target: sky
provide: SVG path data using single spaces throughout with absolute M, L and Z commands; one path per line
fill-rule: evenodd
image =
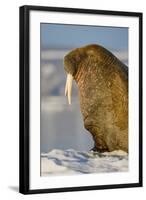
M 43 24 L 42 22 L 41 27 L 41 47 L 44 48 L 68 48 L 73 47 L 75 48 L 83 46 L 89 44 L 98 44 L 111 49 L 116 49 L 126 51 L 128 51 L 128 28 L 124 27 L 120 28 L 121 27 L 109 27 L 93 26 L 77 25 L 73 25 L 53 24 Z

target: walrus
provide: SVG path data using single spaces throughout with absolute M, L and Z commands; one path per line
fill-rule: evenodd
M 65 89 L 65 95 L 67 95 L 69 104 L 71 104 L 72 83 L 73 79 L 77 82 L 80 103 L 80 107 L 83 118 L 84 123 L 84 127 L 92 134 L 95 145 L 93 149 L 95 151 L 103 152 L 107 151 L 122 150 L 128 152 L 128 67 L 124 64 L 114 55 L 108 50 L 101 46 L 96 44 L 93 44 L 82 47 L 74 49 L 64 56 L 64 68 L 67 74 L 67 77 Z

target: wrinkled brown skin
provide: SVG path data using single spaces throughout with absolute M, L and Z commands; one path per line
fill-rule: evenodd
M 84 126 L 92 135 L 95 142 L 95 147 L 92 149 L 94 150 L 102 152 L 106 151 L 121 150 L 128 152 L 128 68 L 119 60 L 111 53 L 106 49 L 98 45 L 89 45 L 84 47 L 78 48 L 70 52 L 65 56 L 64 61 L 64 67 L 65 71 L 72 74 L 77 84 L 79 93 L 80 103 L 80 107 L 84 122 Z

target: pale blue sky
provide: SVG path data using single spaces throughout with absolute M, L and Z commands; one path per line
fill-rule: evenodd
M 49 24 L 41 24 L 41 47 L 44 48 L 63 48 L 78 47 L 83 46 L 88 44 L 92 44 L 94 43 L 99 44 L 107 48 L 113 49 L 124 50 L 128 51 L 128 28 L 112 27 L 89 26 L 76 25 L 50 24 Z

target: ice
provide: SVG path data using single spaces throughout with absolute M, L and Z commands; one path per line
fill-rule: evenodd
M 73 149 L 63 150 L 58 149 L 54 149 L 46 153 L 42 153 L 41 156 L 41 176 L 55 175 L 62 174 L 79 174 L 98 173 L 119 172 L 123 172 L 128 171 L 128 155 L 126 152 L 119 150 L 120 151 L 106 152 L 102 153 L 90 151 L 89 152 L 83 151 L 77 151 Z

